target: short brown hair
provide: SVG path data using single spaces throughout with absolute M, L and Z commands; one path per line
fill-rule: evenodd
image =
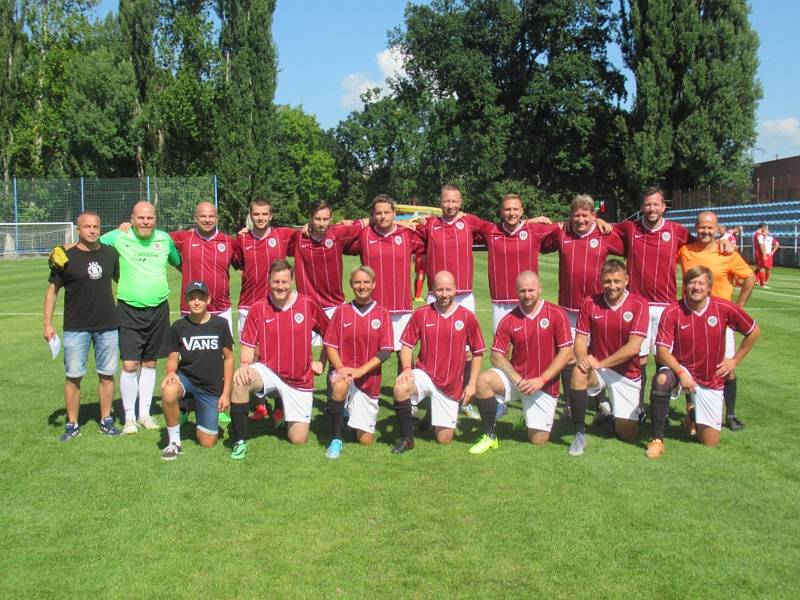
M 290 276 L 293 276 L 294 270 L 292 263 L 285 259 L 276 259 L 270 264 L 268 272 L 268 279 L 271 278 L 272 273 L 288 270 L 290 271 Z
M 272 204 L 270 200 L 264 199 L 254 199 L 250 204 L 249 209 L 251 213 L 254 206 L 268 206 L 272 211 Z
M 440 192 L 440 197 L 446 191 L 453 191 L 457 192 L 461 195 L 461 191 L 459 187 L 453 184 L 446 184 L 441 187 Z
M 370 267 L 366 265 L 359 265 L 352 269 L 350 274 L 349 281 L 351 282 L 357 273 L 362 272 L 366 274 L 370 277 L 373 282 L 375 281 L 376 277 L 375 271 Z
M 327 209 L 333 212 L 332 204 L 327 200 L 321 199 L 314 202 L 310 207 L 309 216 L 314 216 L 319 210 Z
M 657 185 L 654 185 L 643 188 L 641 195 L 642 201 L 646 198 L 650 196 L 658 194 L 661 198 L 662 202 L 666 203 L 666 197 L 662 189 Z
M 693 280 L 703 275 L 707 278 L 707 282 L 709 286 L 713 285 L 714 277 L 712 271 L 706 267 L 701 265 L 697 265 L 687 270 L 683 277 L 683 284 L 684 286 Z
M 574 196 L 570 205 L 570 214 L 578 210 L 588 210 L 594 214 L 596 211 L 594 198 L 587 194 L 579 194 Z
M 600 275 L 601 280 L 606 274 L 621 272 L 626 275 L 628 274 L 626 264 L 622 261 L 618 259 L 609 259 L 604 262 L 601 268 Z
M 371 209 L 373 212 L 377 204 L 385 203 L 391 206 L 392 211 L 395 211 L 395 201 L 389 194 L 382 193 L 374 197 L 371 202 Z

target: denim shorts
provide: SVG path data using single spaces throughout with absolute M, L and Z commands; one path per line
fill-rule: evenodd
M 118 329 L 110 329 L 101 331 L 64 331 L 63 338 L 64 359 L 66 376 L 70 378 L 76 378 L 84 376 L 87 370 L 87 362 L 90 344 L 94 345 L 96 372 L 101 375 L 113 376 L 116 372 L 119 358 Z
M 197 422 L 197 429 L 211 435 L 218 435 L 218 419 L 219 417 L 218 408 L 219 395 L 215 395 L 197 388 L 189 379 L 186 375 L 178 371 L 177 374 L 184 391 L 184 396 L 189 394 L 193 396 L 195 400 L 195 410 Z

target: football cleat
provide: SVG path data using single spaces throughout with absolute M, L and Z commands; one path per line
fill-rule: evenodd
M 658 458 L 664 453 L 665 449 L 663 440 L 655 438 L 648 443 L 646 451 L 646 456 L 653 459 Z
M 585 433 L 580 433 L 579 431 L 576 435 L 568 450 L 568 454 L 571 456 L 579 456 L 583 454 L 587 445 L 585 437 Z
M 479 441 L 470 448 L 468 452 L 474 455 L 482 454 L 490 450 L 495 450 L 500 446 L 497 437 L 484 434 Z
M 399 439 L 392 448 L 391 453 L 394 454 L 401 454 L 413 449 L 414 447 L 414 442 L 412 438 L 404 438 Z

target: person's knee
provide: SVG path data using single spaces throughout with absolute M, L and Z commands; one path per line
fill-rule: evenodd
M 443 428 L 436 431 L 436 439 L 439 444 L 446 445 L 450 443 L 453 439 L 454 435 L 454 430 L 450 429 Z
M 332 399 L 338 402 L 343 402 L 346 397 L 349 390 L 349 385 L 343 381 L 339 380 L 332 383 Z
M 479 375 L 476 386 L 476 393 L 479 398 L 489 398 L 496 393 L 495 386 L 497 377 L 496 373 L 489 371 L 484 371 Z
M 528 430 L 528 437 L 531 444 L 538 446 L 543 446 L 547 444 L 549 440 L 549 432 L 545 432 L 537 430 Z
M 162 391 L 162 402 L 167 405 L 172 405 L 178 402 L 182 395 L 182 389 L 180 385 L 176 383 L 172 383 L 165 386 Z
M 570 383 L 570 386 L 575 389 L 585 389 L 588 385 L 589 377 L 588 373 L 586 373 L 579 368 L 573 368 L 572 371 Z
M 153 360 L 146 360 L 141 363 L 142 367 L 147 368 L 152 368 L 150 369 L 156 368 L 156 365 L 157 361 Z
M 405 383 L 395 382 L 393 389 L 393 397 L 395 402 L 401 402 L 409 400 L 411 393 L 411 386 Z
M 200 446 L 206 448 L 210 448 L 215 446 L 218 439 L 217 435 L 206 434 L 202 434 L 198 433 L 197 440 Z
M 360 445 L 367 446 L 371 446 L 374 441 L 374 434 L 366 432 L 360 432 L 357 436 L 357 440 Z
M 636 424 L 627 420 L 615 419 L 615 433 L 622 441 L 629 442 L 635 441 L 638 433 L 638 428 Z
M 309 431 L 308 427 L 299 427 L 290 425 L 290 426 L 287 432 L 287 438 L 292 444 L 297 445 L 302 445 L 306 443 L 308 436 Z
M 659 393 L 667 393 L 675 386 L 676 381 L 672 372 L 662 369 L 654 376 L 652 383 L 652 391 Z
M 140 364 L 138 361 L 123 361 L 122 365 L 122 369 L 126 372 L 131 373 L 135 373 L 138 371 Z
M 83 376 L 79 377 L 66 377 L 66 381 L 75 387 L 79 389 L 80 389 Z

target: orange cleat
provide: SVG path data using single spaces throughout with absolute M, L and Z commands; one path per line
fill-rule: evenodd
M 665 449 L 663 440 L 654 438 L 648 443 L 646 451 L 646 456 L 653 459 L 658 458 L 664 453 Z

